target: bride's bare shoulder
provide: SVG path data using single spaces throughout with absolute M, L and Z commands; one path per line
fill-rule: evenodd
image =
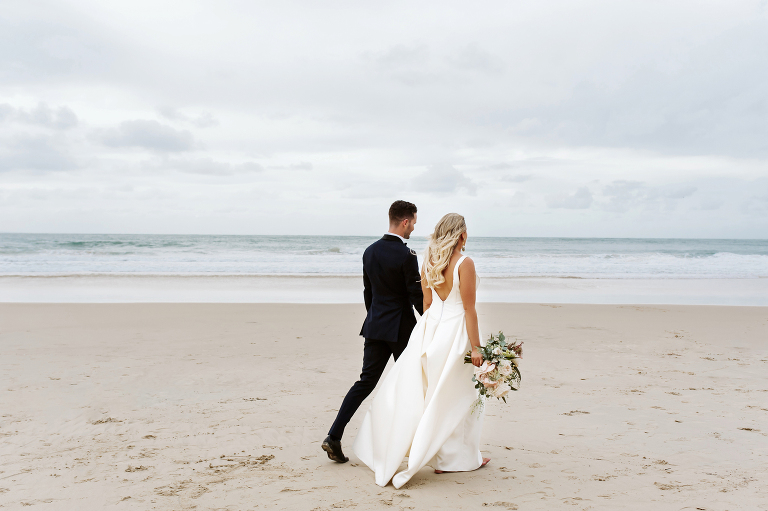
M 469 272 L 475 273 L 475 268 L 474 261 L 467 255 L 461 263 L 459 267 L 459 274 Z

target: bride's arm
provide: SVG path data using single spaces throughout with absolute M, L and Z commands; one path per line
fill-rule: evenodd
M 424 272 L 424 268 L 422 266 L 421 275 L 421 283 L 423 298 L 423 310 L 425 313 L 431 305 L 432 301 L 432 291 L 427 285 L 427 284 Z
M 476 273 L 474 264 L 471 258 L 466 258 L 459 268 L 460 292 L 465 312 L 467 332 L 472 348 L 471 356 L 473 365 L 479 366 L 483 363 L 483 358 L 476 348 L 480 346 L 480 342 L 478 318 L 476 310 Z

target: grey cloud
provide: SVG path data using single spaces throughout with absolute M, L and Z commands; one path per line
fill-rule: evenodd
M 717 210 L 721 208 L 725 202 L 723 200 L 714 198 L 710 198 L 701 201 L 699 205 L 699 209 L 705 211 L 710 211 Z
M 264 170 L 263 166 L 255 162 L 232 163 L 221 161 L 217 161 L 208 157 L 203 158 L 191 159 L 171 159 L 160 162 L 156 162 L 152 166 L 156 168 L 167 168 L 190 174 L 211 175 L 227 176 L 231 175 L 249 173 L 261 172 Z
M 428 46 L 422 43 L 410 45 L 397 44 L 385 51 L 377 53 L 367 52 L 362 55 L 365 59 L 375 62 L 380 71 L 388 74 L 394 81 L 407 86 L 417 86 L 443 84 L 455 80 L 468 72 L 472 72 L 487 75 L 498 75 L 503 71 L 504 65 L 503 60 L 493 55 L 479 46 L 476 41 L 452 50 L 445 56 L 433 55 Z
M 532 179 L 533 175 L 531 174 L 517 174 L 515 175 L 506 175 L 501 178 L 502 181 L 511 182 L 524 182 Z
M 402 67 L 421 66 L 425 64 L 429 57 L 429 52 L 427 46 L 423 44 L 418 44 L 410 46 L 398 44 L 381 53 L 367 52 L 363 54 L 363 58 L 372 59 L 377 63 L 386 67 L 394 67 L 398 68 Z
M 124 184 L 119 184 L 110 186 L 109 189 L 110 191 L 122 193 L 131 193 L 135 190 L 134 186 L 128 183 L 122 183 Z
M 684 186 L 669 191 L 663 194 L 666 197 L 672 199 L 680 199 L 685 198 L 693 194 L 697 189 L 695 186 Z
M 269 167 L 270 169 L 283 170 L 300 170 L 309 171 L 313 169 L 313 164 L 310 162 L 306 162 L 302 161 L 302 162 L 286 165 L 274 165 Z
M 492 164 L 488 165 L 484 165 L 478 168 L 478 170 L 492 170 L 490 171 L 499 170 L 506 170 L 514 168 L 514 165 L 506 162 L 502 162 L 500 163 Z
M 15 108 L 11 107 L 11 105 L 7 104 L 0 104 L 0 122 L 4 121 L 11 118 L 15 112 Z
M 558 195 L 547 197 L 547 207 L 552 208 L 577 209 L 587 209 L 592 205 L 593 199 L 592 193 L 590 191 L 587 187 L 581 187 L 573 195 Z
M 115 66 L 116 62 L 125 63 L 132 60 L 119 46 L 114 33 L 110 33 L 88 16 L 84 16 L 78 7 L 54 2 L 47 2 L 34 4 L 23 2 L 4 2 L 3 15 L 0 19 L 0 80 L 5 86 L 62 82 L 76 83 L 85 76 L 96 77 L 113 70 L 119 71 L 127 66 Z
M 531 157 L 514 161 L 513 166 L 518 168 L 523 167 L 547 167 L 561 165 L 569 163 L 571 162 L 567 159 L 545 156 L 539 156 L 535 157 Z
M 398 44 L 383 52 L 363 52 L 363 59 L 374 63 L 378 71 L 386 74 L 397 83 L 411 87 L 435 83 L 439 80 L 439 74 L 430 67 L 430 53 L 428 47 L 423 44 L 408 45 Z
M 598 22 L 588 9 L 570 9 L 565 2 L 525 7 L 516 3 L 493 3 L 491 18 L 470 12 L 432 22 L 429 15 L 420 20 L 391 7 L 376 12 L 377 29 L 354 46 L 338 42 L 361 36 L 356 20 L 375 15 L 364 7 L 346 5 L 342 16 L 324 12 L 327 23 L 309 27 L 287 15 L 288 9 L 263 7 L 258 3 L 233 9 L 224 4 L 216 11 L 251 48 L 286 36 L 296 44 L 279 45 L 269 52 L 233 52 L 226 37 L 211 36 L 207 51 L 199 53 L 194 40 L 182 47 L 152 32 L 153 44 L 142 44 L 142 30 L 152 27 L 152 16 L 123 28 L 119 8 L 106 8 L 90 21 L 69 3 L 38 14 L 41 20 L 30 22 L 31 15 L 11 15 L 0 26 L 0 78 L 34 67 L 35 73 L 25 74 L 33 85 L 54 80 L 57 84 L 105 84 L 160 104 L 176 101 L 210 107 L 236 108 L 245 115 L 282 115 L 325 120 L 315 125 L 319 131 L 357 123 L 373 146 L 403 133 L 400 144 L 415 147 L 431 137 L 442 140 L 475 137 L 491 144 L 513 144 L 522 137 L 528 142 L 561 146 L 626 147 L 682 154 L 768 155 L 768 28 L 764 15 L 743 2 L 721 21 L 688 4 L 649 6 L 647 19 L 633 20 L 631 7 L 604 1 L 599 9 L 619 15 L 614 26 Z M 456 78 L 455 69 L 496 69 L 510 70 L 493 76 L 475 72 L 471 83 Z M 690 19 L 686 37 L 668 35 L 663 21 Z M 182 35 L 206 28 L 181 19 L 168 32 Z M 244 18 L 258 20 L 260 30 L 247 30 L 238 23 Z M 425 85 L 423 95 L 401 88 L 398 83 Z M 358 142 L 353 135 L 335 139 L 346 149 Z M 591 33 L 592 37 L 575 40 L 571 31 Z M 380 73 L 391 75 L 398 84 L 383 83 Z M 295 136 L 284 135 L 284 146 L 294 146 Z M 299 48 L 317 49 L 310 60 Z M 634 32 L 638 23 L 648 24 L 641 33 Z M 521 9 L 526 12 L 526 23 L 520 21 Z M 625 23 L 628 33 L 614 29 Z M 563 31 L 543 30 L 560 25 Z M 449 62 L 450 70 L 435 67 Z M 211 122 L 200 118 L 196 127 Z
M 637 202 L 647 198 L 647 188 L 643 182 L 622 180 L 617 180 L 605 187 L 602 194 L 610 200 L 603 207 L 609 211 L 620 212 L 624 212 L 628 210 Z
M 503 61 L 482 48 L 476 43 L 471 43 L 454 54 L 448 57 L 448 62 L 453 66 L 460 69 L 470 70 L 493 74 L 499 74 L 503 69 Z
M 624 198 L 635 197 L 640 190 L 644 190 L 646 186 L 643 182 L 627 180 L 616 180 L 605 187 L 603 194 L 607 196 L 615 196 Z
M 433 165 L 426 171 L 416 176 L 413 180 L 414 187 L 417 191 L 434 194 L 447 194 L 454 193 L 462 189 L 471 195 L 475 194 L 477 190 L 477 186 L 461 172 L 450 165 Z
M 134 120 L 122 122 L 119 127 L 106 130 L 101 133 L 101 139 L 104 144 L 111 147 L 137 147 L 166 152 L 179 152 L 191 150 L 193 146 L 193 136 L 188 130 L 178 130 L 172 127 L 153 120 Z
M 739 206 L 743 213 L 749 215 L 757 214 L 763 216 L 768 214 L 768 194 L 764 195 L 754 195 L 744 198 Z
M 650 187 L 641 182 L 635 181 L 617 180 L 605 187 L 602 195 L 609 200 L 602 205 L 606 210 L 617 212 L 624 212 L 636 206 L 647 206 L 661 205 L 668 209 L 674 208 L 677 201 L 689 197 L 697 191 L 697 187 L 690 185 L 658 187 Z
M 648 66 L 640 68 L 619 83 L 609 84 L 595 78 L 583 79 L 572 87 L 568 97 L 549 106 L 512 109 L 501 115 L 505 123 L 520 135 L 557 144 L 644 148 L 668 154 L 683 154 L 745 156 L 768 156 L 768 26 L 768 20 L 759 20 L 728 31 L 690 52 L 686 59 L 674 67 Z
M 197 127 L 202 128 L 213 127 L 219 125 L 219 121 L 209 112 L 205 112 L 196 117 L 191 120 L 191 123 Z
M 162 116 L 169 120 L 174 121 L 188 121 L 188 116 L 184 115 L 177 109 L 173 107 L 167 106 L 161 106 L 157 108 L 157 112 Z
M 341 198 L 347 199 L 362 200 L 372 199 L 389 200 L 386 206 L 387 208 L 392 201 L 391 197 L 396 197 L 403 192 L 403 184 L 397 180 L 387 178 L 385 174 L 378 175 L 373 182 L 368 175 L 362 173 L 348 170 L 340 170 L 336 171 L 332 170 L 319 176 L 322 181 L 321 186 L 315 186 L 311 191 L 315 193 L 323 189 L 327 189 L 339 194 Z
M 530 198 L 530 194 L 519 190 L 514 193 L 498 203 L 499 206 L 503 206 L 509 208 L 520 208 L 525 206 L 529 204 Z
M 386 200 L 391 200 L 391 197 L 396 197 L 402 191 L 398 184 L 386 182 L 378 182 L 373 185 L 368 181 L 360 183 L 360 182 L 353 183 L 346 186 L 339 186 L 338 188 L 342 193 L 342 197 L 346 199 L 357 200 L 362 200 L 370 202 L 371 199 Z M 382 210 L 386 207 L 384 204 Z
M 405 19 L 397 9 L 381 9 L 376 37 L 362 39 L 359 45 L 345 45 L 326 37 L 328 32 L 355 35 L 353 19 L 373 15 L 363 7 L 346 6 L 344 16 L 327 16 L 330 29 L 306 28 L 280 8 L 266 9 L 277 17 L 265 16 L 257 4 L 232 10 L 223 5 L 218 12 L 238 30 L 243 17 L 261 20 L 263 30 L 243 31 L 243 42 L 255 48 L 280 34 L 297 42 L 268 52 L 232 52 L 225 38 L 211 37 L 209 51 L 197 56 L 194 43 L 187 46 L 136 44 L 126 49 L 116 42 L 140 38 L 141 22 L 122 39 L 97 20 L 87 27 L 75 8 L 57 7 L 55 15 L 66 29 L 52 22 L 36 24 L 33 38 L 10 21 L 0 29 L 8 28 L 9 68 L 32 66 L 33 58 L 14 61 L 13 51 L 47 44 L 52 55 L 52 37 L 68 41 L 48 67 L 71 60 L 66 72 L 39 73 L 63 81 L 92 81 L 152 97 L 153 104 L 202 104 L 216 112 L 216 107 L 235 108 L 246 116 L 275 115 L 325 121 L 314 125 L 322 132 L 353 124 L 363 127 L 365 143 L 380 145 L 402 133 L 398 146 L 418 147 L 425 139 L 452 140 L 473 137 L 491 144 L 513 144 L 522 137 L 527 142 L 560 146 L 629 147 L 678 154 L 768 154 L 768 29 L 764 16 L 752 13 L 753 23 L 744 23 L 750 12 L 742 2 L 731 19 L 718 23 L 704 16 L 693 19 L 684 43 L 677 35 L 662 41 L 653 29 L 665 26 L 650 20 L 643 36 L 630 31 L 640 23 L 625 17 L 633 9 L 606 2 L 601 6 L 621 16 L 634 43 L 625 45 L 621 35 L 595 21 L 585 9 L 494 4 L 497 15 L 486 19 L 467 11 L 460 22 Z M 572 30 L 589 31 L 606 44 L 596 47 L 564 33 L 549 33 L 541 28 L 565 20 Z M 648 8 L 659 19 L 686 19 L 699 12 L 687 5 L 660 5 Z M 456 77 L 456 69 L 509 69 L 495 76 L 475 72 L 470 83 Z M 351 134 L 333 141 L 346 150 L 360 141 Z M 113 26 L 120 26 L 119 8 L 101 12 Z M 318 50 L 307 66 L 300 49 L 309 45 Z M 422 95 L 398 86 L 402 83 L 425 86 Z M 530 23 L 519 24 L 519 9 L 530 9 Z M 295 147 L 296 135 L 283 135 L 282 147 Z M 194 29 L 190 21 L 180 21 L 171 31 Z M 381 74 L 388 74 L 399 84 L 383 83 Z M 91 66 L 96 61 L 113 63 L 105 69 Z M 198 117 L 195 126 L 210 125 L 211 120 Z M 97 60 L 89 54 L 107 47 Z M 515 28 L 498 23 L 508 18 Z
M 537 157 L 531 157 L 512 161 L 486 165 L 479 167 L 478 170 L 491 171 L 519 169 L 527 168 L 526 169 L 563 165 L 569 163 L 569 161 L 559 158 L 541 156 Z
M 54 171 L 69 170 L 77 168 L 77 164 L 68 152 L 64 143 L 55 137 L 47 136 L 34 136 L 22 135 L 8 141 L 4 141 L 0 153 L 0 171 L 21 170 Z
M 182 122 L 201 128 L 205 128 L 217 126 L 219 125 L 219 121 L 209 112 L 204 112 L 196 116 L 190 116 L 173 107 L 166 106 L 162 106 L 157 108 L 158 113 L 165 118 L 171 121 Z
M 34 109 L 28 110 L 20 108 L 15 108 L 8 104 L 4 104 L 0 105 L 0 121 L 14 121 L 22 123 L 37 125 L 49 128 L 65 130 L 77 126 L 79 121 L 77 116 L 69 107 L 63 106 L 54 110 L 46 104 L 41 102 Z

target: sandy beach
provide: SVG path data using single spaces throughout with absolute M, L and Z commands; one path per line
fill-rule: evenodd
M 485 333 L 501 329 L 525 342 L 522 389 L 507 403 L 488 402 L 483 454 L 493 459 L 487 467 L 472 473 L 436 475 L 426 468 L 401 490 L 375 486 L 372 473 L 354 457 L 350 447 L 367 404 L 355 415 L 344 440 L 351 463 L 340 465 L 329 461 L 319 447 L 345 393 L 359 372 L 363 344 L 357 335 L 364 315 L 363 305 L 244 304 L 0 304 L 0 508 L 177 510 L 326 509 L 569 509 L 739 510 L 768 508 L 768 307 L 505 304 L 480 304 L 480 324 Z

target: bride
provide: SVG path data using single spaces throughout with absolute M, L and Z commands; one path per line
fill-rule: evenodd
M 477 279 L 473 261 L 462 254 L 467 238 L 467 228 L 463 216 L 450 212 L 439 221 L 430 237 L 421 272 L 422 289 L 424 294 L 424 313 L 413 330 L 408 345 L 384 380 L 365 417 L 353 446 L 354 453 L 374 472 L 376 485 L 386 486 L 391 480 L 395 488 L 400 488 L 425 466 L 430 465 L 437 473 L 475 470 L 487 464 L 491 459 L 482 457 L 479 447 L 483 415 L 482 407 L 472 407 L 478 396 L 472 380 L 473 367 L 464 363 L 465 353 L 471 348 L 472 365 L 481 366 L 483 359 L 476 349 L 481 345 L 477 314 L 475 308 Z M 398 472 L 401 464 L 408 456 L 407 469 Z

